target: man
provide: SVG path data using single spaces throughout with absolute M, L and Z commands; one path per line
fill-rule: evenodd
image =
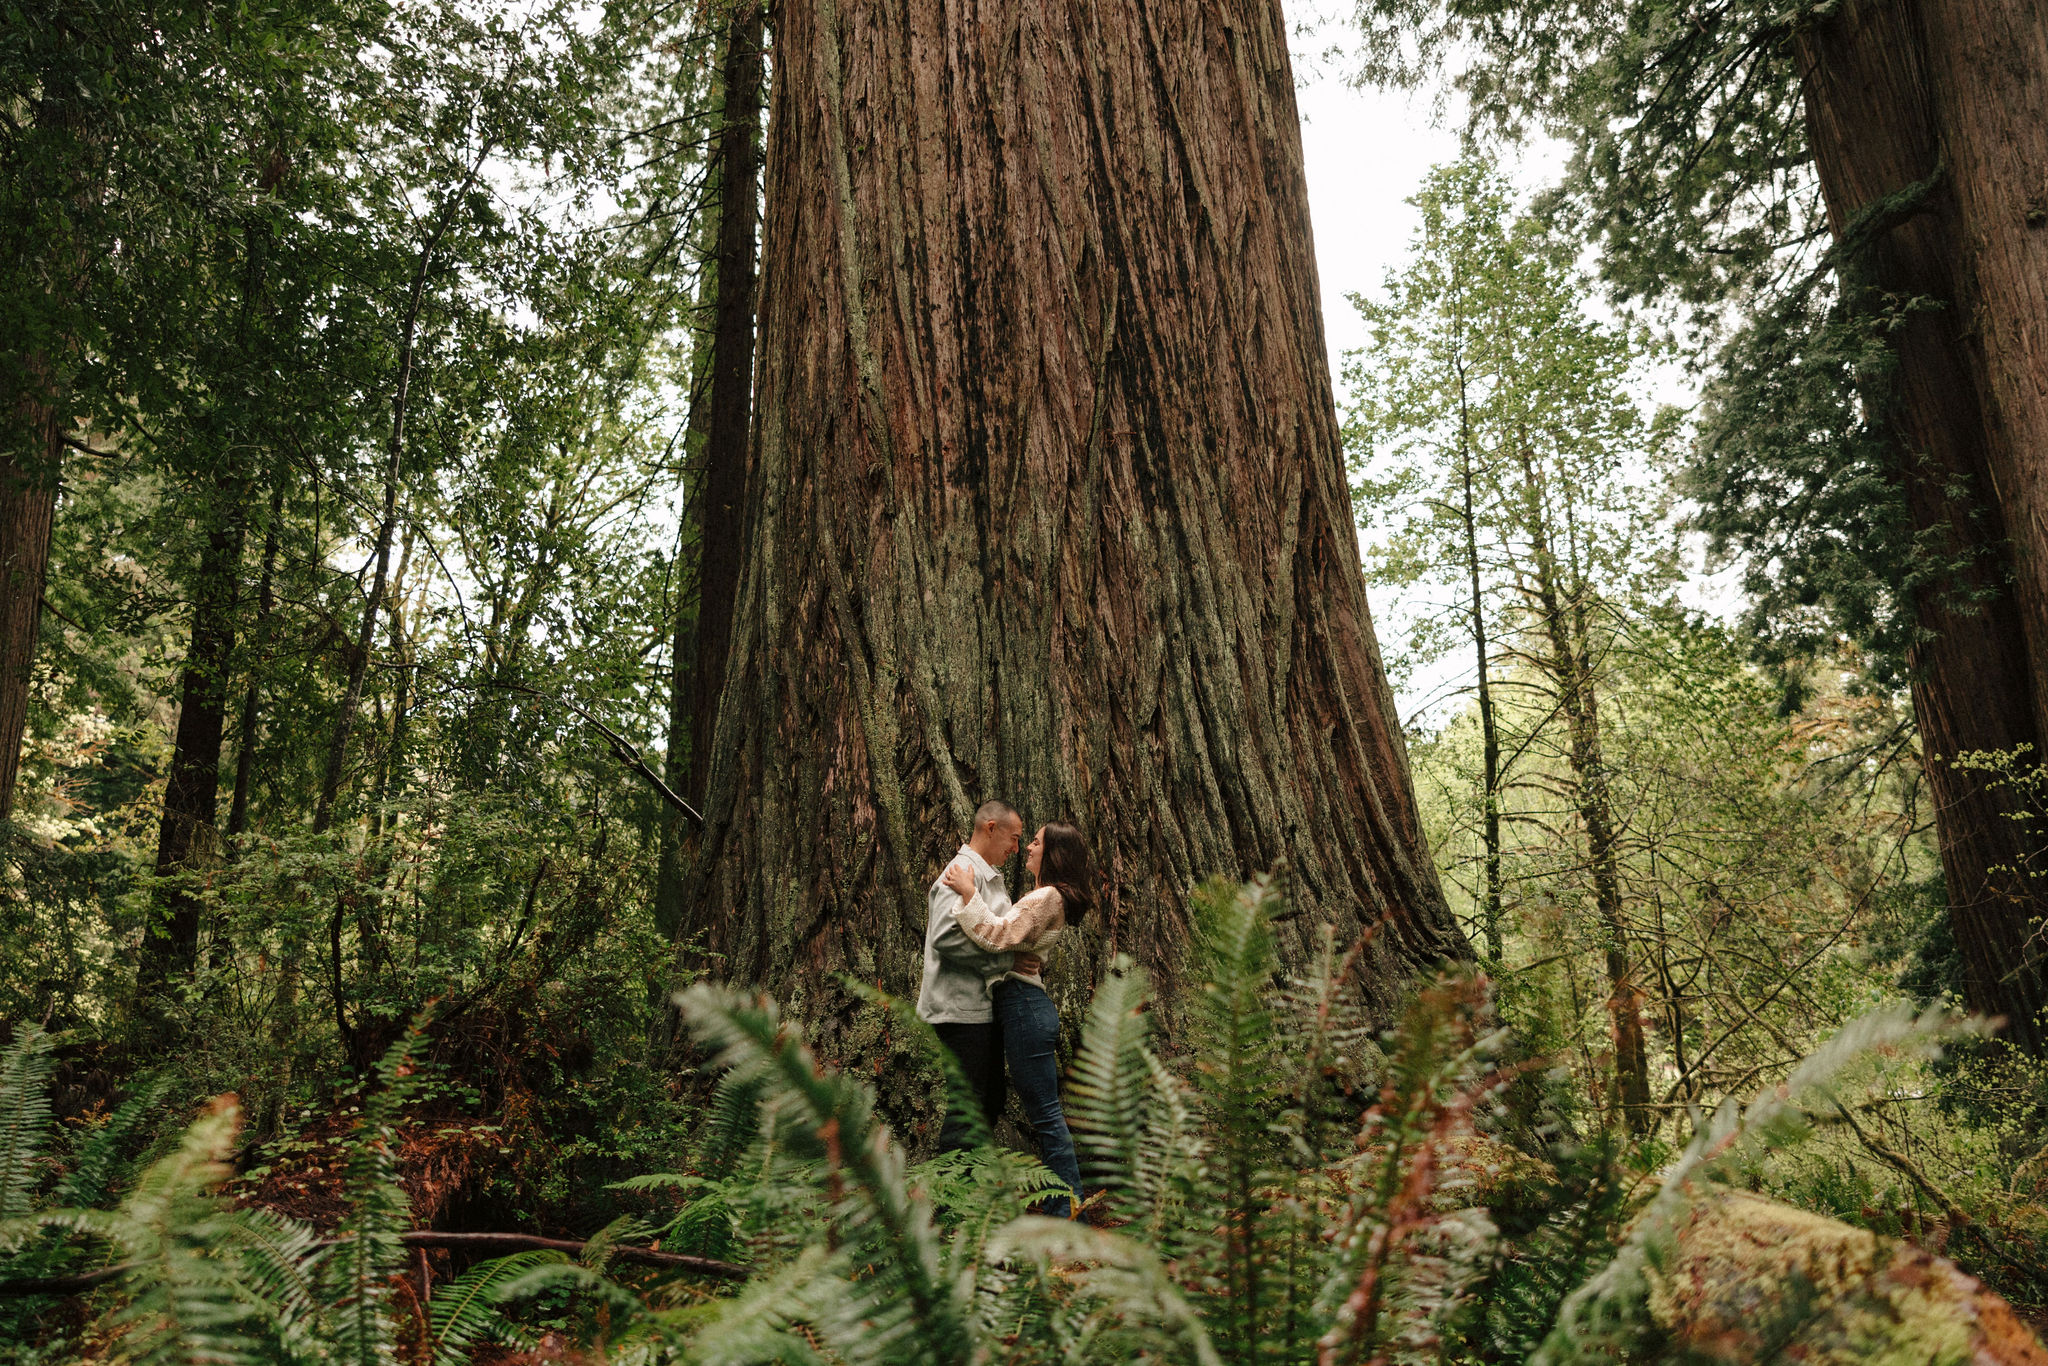
M 1002 1043 L 990 996 L 990 985 L 1012 969 L 1014 954 L 988 952 L 969 940 L 955 918 L 964 901 L 941 880 L 934 880 L 927 895 L 929 909 L 922 978 L 917 1009 L 956 1058 L 991 1127 L 1002 1114 L 1006 1099 Z M 1010 902 L 999 867 L 1015 855 L 1022 834 L 1022 818 L 1009 804 L 992 798 L 976 810 L 972 833 L 953 862 L 965 862 L 973 872 L 977 894 L 996 916 L 1008 913 Z M 940 1138 L 940 1152 L 968 1146 L 966 1120 L 949 1105 Z

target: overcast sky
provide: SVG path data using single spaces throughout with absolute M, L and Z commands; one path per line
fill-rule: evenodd
M 1407 202 L 1432 167 L 1457 157 L 1456 121 L 1433 122 L 1431 91 L 1408 94 L 1354 88 L 1342 79 L 1341 64 L 1322 55 L 1346 38 L 1343 27 L 1325 23 L 1319 30 L 1297 36 L 1294 46 L 1306 172 L 1332 375 L 1341 375 L 1341 354 L 1366 342 L 1365 328 L 1347 295 L 1378 293 L 1389 270 L 1402 265 L 1418 220 Z M 1463 704 L 1458 690 L 1472 672 L 1470 662 L 1456 654 L 1420 671 L 1396 695 L 1404 723 L 1425 711 L 1439 722 Z M 1562 145 L 1538 139 L 1500 168 L 1526 194 L 1550 186 L 1563 169 Z M 1686 605 L 1727 616 L 1738 606 L 1732 573 L 1697 577 L 1680 591 Z M 1652 402 L 1686 404 L 1692 395 L 1679 367 L 1669 364 L 1644 376 L 1644 398 Z M 1385 590 L 1373 589 L 1370 596 L 1383 650 L 1399 650 L 1400 616 Z

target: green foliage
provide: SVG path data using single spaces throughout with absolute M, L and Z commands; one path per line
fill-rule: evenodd
M 1746 1107 L 1729 1100 L 1700 1128 L 1677 1161 L 1665 1172 L 1657 1193 L 1633 1225 L 1613 1260 L 1567 1298 L 1554 1329 L 1532 1361 L 1535 1366 L 1556 1366 L 1630 1358 L 1650 1333 L 1647 1273 L 1668 1256 L 1683 1215 L 1702 1181 L 1743 1164 L 1769 1149 L 1786 1147 L 1809 1133 L 1817 1110 L 1822 1119 L 1839 1106 L 1830 1088 L 1843 1071 L 1859 1058 L 1880 1051 L 1928 1051 L 1935 1043 L 1958 1032 L 1957 1024 L 1941 1013 L 1920 1013 L 1903 1004 L 1877 1011 L 1850 1024 L 1804 1061 L 1783 1082 L 1768 1088 Z
M 228 1097 L 213 1104 L 110 1210 L 55 1203 L 32 1209 L 24 1186 L 21 1208 L 0 1224 L 0 1279 L 45 1276 L 80 1265 L 76 1240 L 115 1259 L 113 1284 L 97 1331 L 120 1343 L 123 1359 L 146 1363 L 350 1363 L 399 1361 L 410 1330 L 392 1310 L 393 1276 L 402 1268 L 409 1204 L 392 1176 L 393 1124 L 407 1100 L 426 1029 L 422 1018 L 386 1052 L 344 1156 L 349 1213 L 331 1237 L 262 1207 L 239 1208 L 218 1193 L 238 1135 L 240 1111 Z M 644 1343 L 667 1341 L 667 1331 L 639 1300 L 590 1267 L 560 1267 L 560 1253 L 518 1254 L 478 1264 L 443 1289 L 424 1328 L 436 1362 L 464 1361 L 466 1349 L 487 1341 L 519 1341 L 524 1333 L 506 1306 L 561 1288 L 611 1305 Z M 0 1099 L 0 1119 L 14 1135 L 48 1128 L 47 1069 L 38 1075 L 31 1063 L 48 1052 L 48 1037 L 26 1029 L 5 1056 L 10 1088 Z M 56 1185 L 56 1197 L 77 1199 L 104 1178 L 110 1163 L 93 1145 L 118 1142 L 134 1122 L 118 1113 L 80 1153 L 78 1164 Z M 139 1113 L 157 1102 L 151 1089 L 123 1108 Z
M 536 1268 L 562 1263 L 566 1257 L 560 1252 L 542 1250 L 515 1254 L 478 1263 L 435 1294 L 430 1307 L 431 1345 L 436 1366 L 456 1366 L 467 1359 L 467 1349 L 484 1342 L 503 1341 L 515 1334 L 500 1312 L 506 1288 Z
M 1439 1208 L 1438 1164 L 1471 1134 L 1472 1110 L 1492 1092 L 1480 1062 L 1497 1040 L 1474 1027 L 1484 1008 L 1482 987 L 1454 979 L 1424 993 L 1397 1032 L 1381 1099 L 1363 1126 L 1334 1123 L 1361 1017 L 1352 955 L 1326 950 L 1315 973 L 1283 988 L 1270 925 L 1282 902 L 1267 882 L 1210 885 L 1196 900 L 1201 997 L 1188 1003 L 1188 1036 L 1172 1066 L 1152 1050 L 1142 974 L 1120 962 L 1098 993 L 1075 1065 L 1068 1106 L 1096 1203 L 1117 1232 L 1023 1215 L 1023 1204 L 1050 1186 L 1046 1175 L 986 1149 L 908 1170 L 861 1086 L 817 1067 L 769 1005 L 698 986 L 684 1008 L 729 1074 L 762 1084 L 764 1106 L 797 1108 L 824 1195 L 825 1235 L 794 1254 L 771 1281 L 746 1293 L 696 1341 L 708 1361 L 800 1360 L 819 1349 L 853 1360 L 967 1360 L 1001 1340 L 1030 1359 L 1125 1359 L 1146 1352 L 1195 1361 L 1312 1359 L 1327 1346 L 1341 1360 L 1428 1358 L 1488 1238 L 1482 1214 Z
M 1669 1254 L 1684 1208 L 1716 1182 L 1753 1188 L 1769 1168 L 1847 1114 L 1863 1067 L 1921 1067 L 1958 1028 L 1941 1015 L 1894 1007 L 1854 1023 L 1745 1108 L 1730 1102 L 1699 1127 L 1640 1213 L 1636 1191 L 1654 1157 L 1622 1148 L 1614 1130 L 1575 1131 L 1558 1076 L 1532 1133 L 1543 1157 L 1519 1153 L 1494 1133 L 1521 1068 L 1503 1066 L 1484 979 L 1452 972 L 1416 992 L 1380 1052 L 1366 1049 L 1354 971 L 1364 943 L 1340 954 L 1326 933 L 1313 969 L 1296 980 L 1280 972 L 1271 925 L 1286 909 L 1272 882 L 1209 885 L 1195 903 L 1205 989 L 1170 1055 L 1159 1052 L 1141 973 L 1124 963 L 1100 991 L 1076 1064 L 1070 1107 L 1108 1227 L 1029 1216 L 1028 1203 L 1060 1183 L 1033 1160 L 989 1146 L 910 1166 L 860 1080 L 819 1064 L 768 1000 L 700 984 L 680 1002 L 720 1074 L 719 1098 L 697 1138 L 688 1173 L 653 1173 L 616 1183 L 625 1194 L 685 1196 L 663 1245 L 711 1210 L 754 1273 L 732 1297 L 675 1309 L 606 1275 L 620 1241 L 649 1231 L 640 1216 L 622 1216 L 587 1241 L 581 1263 L 545 1251 L 489 1260 L 442 1284 L 421 1323 L 404 1325 L 391 1297 L 403 1203 L 391 1183 L 391 1144 L 428 1036 L 422 1019 L 387 1051 L 345 1153 L 349 1214 L 333 1241 L 265 1209 L 238 1209 L 215 1194 L 236 1129 L 232 1104 L 213 1106 L 111 1211 L 46 1207 L 0 1225 L 0 1277 L 48 1271 L 51 1230 L 120 1259 L 98 1323 L 136 1361 L 327 1362 L 396 1360 L 404 1342 L 446 1366 L 486 1343 L 527 1343 L 537 1323 L 625 1363 L 1123 1361 L 1364 1363 L 1635 1359 L 1648 1349 L 1647 1273 Z M 10 1052 L 11 1077 L 44 1043 L 26 1034 Z M 13 1090 L 7 1112 L 34 1114 L 34 1095 Z
M 32 1025 L 22 1027 L 0 1060 L 0 1219 L 16 1219 L 28 1214 L 34 1186 L 33 1174 L 37 1153 L 45 1138 L 51 1117 L 47 1086 L 53 1064 L 54 1039 L 44 1031 Z

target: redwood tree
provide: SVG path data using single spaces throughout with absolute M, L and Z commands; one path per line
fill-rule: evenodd
M 2007 789 L 1954 759 L 1975 751 L 2004 751 L 2033 764 L 2048 754 L 2048 389 L 2048 11 L 2030 0 L 1851 0 L 1800 33 L 1797 50 L 1806 121 L 1830 228 L 1854 285 L 1877 296 L 1916 300 L 1895 329 L 1897 381 L 1875 399 L 1902 453 L 1901 480 L 1913 532 L 1932 539 L 1960 568 L 1913 595 L 1923 638 L 1913 647 L 1912 691 L 1937 821 L 1954 938 L 1964 960 L 1972 1007 L 2007 1019 L 2006 1034 L 2038 1054 L 2048 1049 L 2047 883 L 2038 874 L 2045 832 Z
M 1188 891 L 1203 878 L 1284 866 L 1303 913 L 1285 928 L 1297 956 L 1324 920 L 1346 940 L 1381 921 L 1363 969 L 1383 1006 L 1417 966 L 1470 953 L 1436 885 L 1366 604 L 1345 484 L 1319 307 L 1285 21 L 1275 0 L 1136 0 L 971 6 L 799 0 L 778 8 L 747 557 L 709 771 L 706 827 L 686 925 L 731 975 L 763 982 L 817 1010 L 821 974 L 842 967 L 903 990 L 915 982 L 927 886 L 985 796 L 1007 797 L 1031 823 L 1069 815 L 1087 831 L 1107 879 L 1101 906 L 1049 977 L 1056 995 L 1085 994 L 1107 955 L 1126 952 L 1171 978 L 1186 939 Z

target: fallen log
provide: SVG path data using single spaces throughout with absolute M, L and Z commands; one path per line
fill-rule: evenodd
M 1968 1363 L 1972 1366 L 2048 1366 L 2048 1353 L 2005 1301 L 1950 1262 L 1921 1248 L 1748 1193 L 1727 1192 L 1697 1200 L 1677 1230 L 1671 1254 L 1648 1272 L 1650 1317 L 1667 1338 L 1658 1361 L 1798 1361 L 1810 1366 L 1859 1366 L 1873 1362 Z
M 424 1230 L 400 1234 L 400 1241 L 409 1247 L 446 1249 L 496 1255 L 535 1250 L 552 1250 L 579 1257 L 586 1246 L 585 1241 L 519 1233 L 489 1232 L 444 1232 Z M 615 1260 L 662 1267 L 720 1280 L 743 1281 L 750 1274 L 747 1267 L 715 1259 L 620 1243 L 609 1250 Z M 124 1275 L 137 1264 L 124 1263 L 74 1275 L 0 1280 L 0 1297 L 79 1294 Z M 341 1240 L 330 1240 L 321 1246 L 332 1246 Z

